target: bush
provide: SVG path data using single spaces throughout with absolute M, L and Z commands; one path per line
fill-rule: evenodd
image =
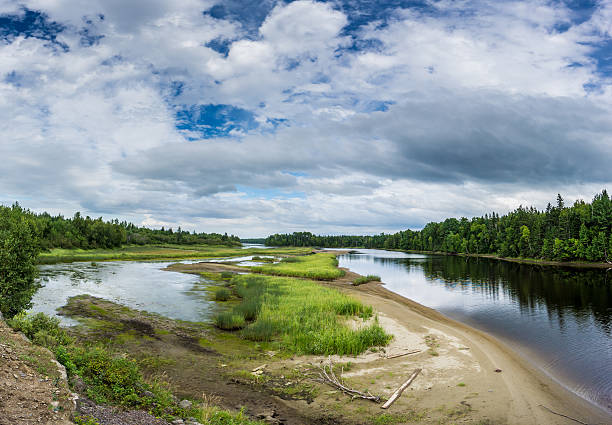
M 34 315 L 30 315 L 22 312 L 6 322 L 15 330 L 22 332 L 31 340 L 36 344 L 52 349 L 60 345 L 65 345 L 69 344 L 73 341 L 68 335 L 65 330 L 60 327 L 60 322 L 58 318 L 49 316 L 43 313 L 38 313 Z
M 217 288 L 214 293 L 214 299 L 218 301 L 226 301 L 230 299 L 231 295 L 231 291 L 224 287 L 220 287 L 222 288 Z
M 31 307 L 31 298 L 39 287 L 35 281 L 38 274 L 36 263 L 39 250 L 38 243 L 34 234 L 34 225 L 19 206 L 15 205 L 11 208 L 0 206 L 0 311 L 4 317 L 9 319 L 21 312 Z
M 225 271 L 220 273 L 220 277 L 223 279 L 231 279 L 234 275 L 236 273 Z

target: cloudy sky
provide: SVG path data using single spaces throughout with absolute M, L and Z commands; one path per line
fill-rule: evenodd
M 301 230 L 323 233 L 374 233 L 421 227 L 430 220 L 512 210 L 520 204 L 543 207 L 560 192 L 568 199 L 589 198 L 612 183 L 612 1 L 560 0 L 543 1 L 391 0 L 284 1 L 280 0 L 0 0 L 0 203 L 18 202 L 31 209 L 71 215 L 78 210 L 93 216 L 125 218 L 139 224 L 234 233 L 246 237 Z

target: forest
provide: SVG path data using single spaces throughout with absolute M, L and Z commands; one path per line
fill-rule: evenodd
M 266 246 L 358 247 L 443 252 L 449 253 L 491 254 L 503 257 L 516 257 L 563 261 L 582 261 L 599 262 L 611 260 L 612 242 L 612 201 L 606 190 L 595 195 L 590 203 L 578 199 L 572 206 L 566 206 L 562 196 L 558 195 L 555 204 L 549 203 L 545 210 L 541 211 L 533 207 L 520 207 L 505 215 L 494 213 L 472 218 L 449 218 L 441 222 L 430 222 L 421 231 L 406 230 L 391 234 L 383 234 L 368 236 L 320 236 L 307 232 L 296 232 L 292 234 L 275 234 L 266 238 Z
M 53 216 L 45 212 L 39 214 L 23 208 L 16 203 L 10 207 L 0 205 L 0 210 L 13 220 L 22 220 L 27 221 L 41 250 L 56 248 L 63 248 L 67 249 L 78 248 L 82 249 L 117 248 L 127 244 L 143 245 L 154 244 L 171 244 L 192 245 L 199 244 L 236 246 L 241 244 L 239 238 L 233 235 L 210 233 L 200 233 L 184 231 L 180 227 L 175 230 L 171 228 L 151 229 L 116 219 L 108 221 L 98 218 L 84 217 L 78 212 L 71 218 L 66 218 L 60 215 Z

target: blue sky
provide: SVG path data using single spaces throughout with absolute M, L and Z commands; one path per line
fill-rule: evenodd
M 478 1 L 462 0 L 384 1 L 362 0 L 345 1 L 133 0 L 0 1 L 0 157 L 4 158 L 0 182 L 0 202 L 71 215 L 76 209 L 95 216 L 126 218 L 145 225 L 237 233 L 243 236 L 262 236 L 279 231 L 308 230 L 323 233 L 374 233 L 421 227 L 430 220 L 508 211 L 521 204 L 543 207 L 560 192 L 568 199 L 588 198 L 611 183 L 609 165 L 612 158 L 612 1 Z

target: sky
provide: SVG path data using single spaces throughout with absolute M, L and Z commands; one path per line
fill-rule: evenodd
M 477 216 L 494 211 L 502 214 L 524 204 L 543 208 L 561 193 L 568 203 L 580 198 L 587 200 L 612 183 L 612 0 L 593 1 L 351 0 L 323 1 L 223 0 L 0 0 L 0 204 L 17 202 L 34 210 L 72 216 L 76 210 L 93 217 L 126 219 L 140 225 L 237 234 L 243 237 L 257 237 L 279 232 L 308 231 L 324 234 L 369 234 L 419 228 L 448 217 Z

